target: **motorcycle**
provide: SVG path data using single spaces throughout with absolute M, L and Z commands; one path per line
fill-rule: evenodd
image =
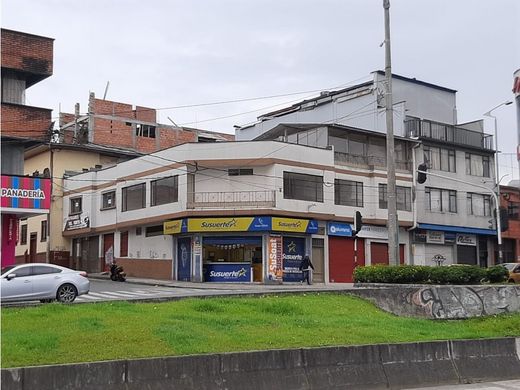
M 110 267 L 110 279 L 113 281 L 117 281 L 124 282 L 126 279 L 126 274 L 123 269 L 123 267 L 116 264 L 117 263 L 112 263 Z

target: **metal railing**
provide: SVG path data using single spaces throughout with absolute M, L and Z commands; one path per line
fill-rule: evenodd
M 265 191 L 249 191 L 227 192 L 202 192 L 188 193 L 187 209 L 206 208 L 226 208 L 249 207 L 257 208 L 264 207 L 276 207 L 276 196 L 275 191 L 269 190 Z
M 448 143 L 474 147 L 489 150 L 493 150 L 493 136 L 485 133 L 470 130 L 452 125 L 426 120 L 422 120 L 418 118 L 414 118 L 408 117 L 405 121 L 405 129 L 408 137 L 412 137 L 427 138 Z
M 334 158 L 335 164 L 339 165 L 348 166 L 354 166 L 366 168 L 370 169 L 373 167 L 386 168 L 386 157 L 356 155 L 340 152 L 334 152 Z M 395 161 L 396 169 L 403 171 L 412 171 L 412 161 Z

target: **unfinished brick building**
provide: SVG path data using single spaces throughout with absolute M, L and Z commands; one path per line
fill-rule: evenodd
M 161 124 L 157 123 L 156 114 L 156 109 L 144 107 L 101 99 L 97 99 L 92 92 L 89 97 L 88 111 L 85 115 L 80 114 L 79 104 L 76 105 L 74 114 L 60 113 L 60 135 L 64 143 L 79 144 L 91 143 L 106 146 L 112 146 L 137 151 L 143 153 L 149 153 L 187 142 L 213 142 L 234 140 L 234 135 L 201 130 L 197 129 Z

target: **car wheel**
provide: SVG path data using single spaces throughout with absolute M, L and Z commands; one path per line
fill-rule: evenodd
M 508 283 L 514 283 L 516 282 L 512 279 L 510 279 L 509 278 Z
M 57 291 L 57 300 L 60 302 L 65 303 L 69 303 L 73 302 L 78 294 L 77 293 L 77 289 L 71 284 L 64 284 L 59 287 Z
M 50 303 L 54 301 L 53 299 L 41 299 L 40 302 L 43 303 Z

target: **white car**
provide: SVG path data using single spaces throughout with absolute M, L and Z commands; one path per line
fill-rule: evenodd
M 56 300 L 66 303 L 73 302 L 78 295 L 87 294 L 90 288 L 90 282 L 85 271 L 77 271 L 64 267 L 52 264 L 42 263 L 31 263 L 9 266 L 2 269 L 0 278 L 1 296 L 2 302 L 39 300 L 44 303 Z

